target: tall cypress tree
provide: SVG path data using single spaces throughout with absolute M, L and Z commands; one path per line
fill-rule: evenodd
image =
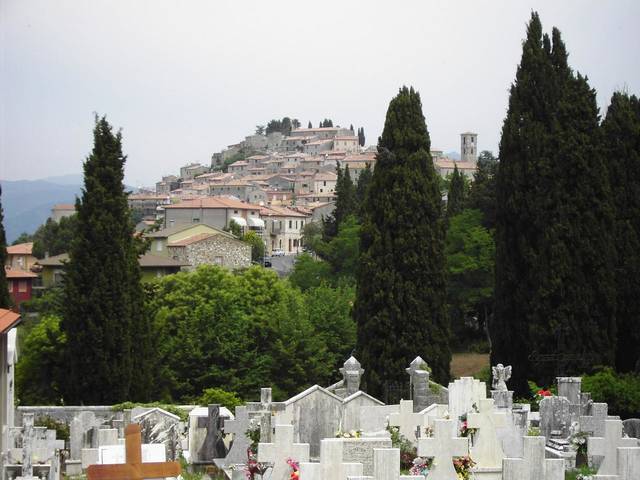
M 605 157 L 613 192 L 615 215 L 614 239 L 617 255 L 616 267 L 617 331 L 616 369 L 621 372 L 627 372 L 638 368 L 640 357 L 638 346 L 640 342 L 640 298 L 637 293 L 640 289 L 640 102 L 636 96 L 630 96 L 625 93 L 615 92 L 602 125 Z
M 308 124 L 308 128 L 311 129 L 313 128 L 311 121 L 309 121 Z
M 543 33 L 538 15 L 534 12 L 529 24 L 521 61 L 510 93 L 508 113 L 504 123 L 500 145 L 500 161 L 496 179 L 497 201 L 496 252 L 496 297 L 495 314 L 491 326 L 492 362 L 514 365 L 512 386 L 520 395 L 528 392 L 527 379 L 549 384 L 556 373 L 577 374 L 591 364 L 612 363 L 615 329 L 612 269 L 610 189 L 598 145 L 598 119 L 594 93 L 583 77 L 574 74 L 568 66 L 565 46 L 557 29 L 553 30 L 553 42 Z M 539 354 L 554 354 L 575 357 L 556 364 L 543 363 Z
M 149 393 L 151 372 L 147 371 L 150 352 L 150 331 L 144 317 L 137 244 L 133 236 L 133 226 L 123 185 L 125 157 L 122 152 L 121 133 L 114 134 L 105 117 L 95 120 L 93 151 L 84 164 L 84 187 L 81 200 L 77 198 L 78 232 L 70 247 L 70 258 L 65 278 L 62 328 L 67 338 L 66 362 L 68 367 L 65 383 L 65 402 L 69 404 L 111 404 L 128 400 L 143 400 Z
M 465 185 L 465 181 L 457 167 L 457 164 L 454 164 L 454 170 L 450 182 L 447 199 L 447 208 L 446 212 L 448 219 L 462 212 L 464 207 Z
M 420 96 L 415 90 L 403 87 L 389 105 L 384 130 L 379 140 L 377 159 L 366 206 L 366 213 L 361 232 L 361 257 L 354 314 L 358 326 L 357 351 L 359 358 L 366 367 L 365 378 L 367 391 L 373 395 L 387 397 L 389 384 L 406 382 L 405 368 L 416 355 L 422 356 L 431 366 L 436 381 L 448 382 L 451 355 L 449 347 L 449 332 L 445 310 L 445 285 L 443 248 L 444 232 L 439 184 L 430 153 L 430 140 L 422 110 Z
M 6 263 L 7 254 L 6 247 L 6 237 L 3 222 L 3 212 L 1 200 L 0 200 L 0 273 L 0 308 L 8 309 L 12 304 L 8 289 L 8 284 L 4 267 Z M 0 185 L 0 199 L 2 194 L 2 190 Z
M 356 201 L 357 215 L 361 222 L 364 217 L 366 201 L 367 195 L 370 185 L 372 177 L 372 172 L 371 168 L 369 164 L 367 164 L 365 169 L 361 171 L 357 181 L 355 197 L 356 197 Z

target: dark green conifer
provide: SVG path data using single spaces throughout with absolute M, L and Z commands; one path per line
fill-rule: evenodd
M 465 181 L 456 164 L 454 164 L 454 170 L 450 182 L 447 199 L 447 208 L 446 212 L 448 219 L 462 212 L 464 208 L 465 194 Z
M 615 92 L 602 125 L 604 153 L 612 187 L 615 217 L 614 239 L 617 255 L 616 268 L 617 330 L 616 369 L 620 372 L 637 370 L 640 357 L 640 297 L 638 293 L 640 289 L 640 123 L 640 102 L 638 98 L 621 92 Z
M 311 121 L 309 121 L 308 124 L 308 128 L 311 129 L 313 128 Z
M 0 308 L 8 309 L 12 304 L 8 288 L 8 284 L 4 267 L 6 263 L 7 254 L 6 247 L 6 237 L 3 222 L 3 214 L 2 205 L 0 199 L 0 272 Z M 2 190 L 0 185 L 0 197 L 1 199 Z
M 367 164 L 365 169 L 361 171 L 357 181 L 355 197 L 356 197 L 356 203 L 357 215 L 358 219 L 359 219 L 361 223 L 364 217 L 366 203 L 367 193 L 371 182 L 372 176 L 372 171 L 369 164 Z
M 496 189 L 495 176 L 498 164 L 497 160 L 490 151 L 483 151 L 478 155 L 477 167 L 470 189 L 469 195 L 466 203 L 468 208 L 480 210 L 483 214 L 482 225 L 491 231 L 495 228 L 496 208 Z
M 445 311 L 444 230 L 439 184 L 430 153 L 430 140 L 424 118 L 419 93 L 404 86 L 389 105 L 384 130 L 378 142 L 378 155 L 366 206 L 366 213 L 361 232 L 361 258 L 354 314 L 358 327 L 357 356 L 366 367 L 365 380 L 367 391 L 374 396 L 394 400 L 387 390 L 391 385 L 406 383 L 405 367 L 419 354 L 432 368 L 434 381 L 448 382 L 451 355 L 449 347 L 449 330 Z
M 568 66 L 566 51 L 558 30 L 553 30 L 553 42 L 543 33 L 538 15 L 533 12 L 515 82 L 511 88 L 508 112 L 503 127 L 497 176 L 496 293 L 495 315 L 491 325 L 492 363 L 512 364 L 514 371 L 511 386 L 520 395 L 528 392 L 527 379 L 533 380 L 540 384 L 550 384 L 556 374 L 577 374 L 592 365 L 612 363 L 614 350 L 615 328 L 611 238 L 612 216 L 608 178 L 598 146 L 598 118 L 594 92 L 583 77 L 574 74 Z M 540 353 L 575 356 L 569 363 L 544 362 Z
M 105 117 L 96 119 L 93 151 L 84 164 L 84 187 L 81 199 L 76 200 L 77 222 L 78 231 L 70 246 L 70 258 L 65 277 L 62 329 L 67 339 L 65 391 L 65 404 L 108 405 L 128 400 L 141 401 L 151 394 L 152 372 L 147 370 L 150 359 L 150 328 L 143 313 L 143 298 L 138 261 L 138 246 L 133 236 L 134 230 L 123 185 L 125 157 L 122 152 L 121 133 L 114 134 Z

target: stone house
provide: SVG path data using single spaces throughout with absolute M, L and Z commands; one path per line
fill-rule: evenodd
M 319 128 L 303 128 L 295 129 L 291 131 L 291 137 L 310 137 L 308 136 L 316 137 L 319 139 L 332 139 L 338 136 L 349 136 L 353 134 L 351 130 L 347 128 L 335 127 L 323 127 Z
M 227 232 L 218 231 L 214 233 L 202 233 L 168 244 L 167 248 L 169 256 L 174 260 L 189 265 L 188 270 L 193 270 L 202 265 L 217 265 L 232 269 L 245 268 L 251 266 L 251 246 L 237 239 Z
M 237 174 L 241 174 L 245 172 L 249 167 L 249 163 L 247 161 L 239 160 L 235 162 L 228 165 L 228 172 Z
M 7 257 L 6 256 L 5 266 L 13 269 L 30 270 L 32 266 L 36 263 L 37 259 L 32 253 L 33 247 L 33 242 L 27 242 L 6 247 Z
M 18 354 L 16 342 L 16 327 L 21 321 L 20 315 L 10 310 L 4 309 L 0 309 L 0 433 L 0 457 L 4 457 L 9 447 L 6 433 L 10 427 L 14 427 L 14 415 L 15 411 L 14 402 L 14 371 L 17 360 Z
M 130 209 L 140 212 L 143 218 L 148 218 L 159 219 L 162 215 L 162 207 L 171 203 L 170 196 L 168 195 L 146 194 L 130 194 L 127 199 L 128 203 Z
M 51 212 L 50 218 L 55 222 L 59 222 L 62 218 L 71 216 L 76 213 L 74 204 L 57 204 L 52 207 Z
M 165 207 L 165 228 L 184 225 L 191 225 L 201 223 L 214 227 L 221 230 L 227 227 L 232 219 L 243 227 L 259 227 L 263 223 L 260 219 L 260 206 L 240 201 L 236 199 L 224 196 L 214 196 L 212 197 L 204 197 L 186 201 L 171 205 Z
M 179 179 L 174 175 L 167 176 L 163 176 L 161 181 L 156 183 L 156 194 L 161 195 L 168 195 L 174 190 L 178 189 L 180 185 Z
M 320 140 L 317 140 L 306 143 L 303 148 L 303 152 L 310 155 L 317 155 L 323 152 L 332 150 L 333 148 L 334 141 L 330 139 L 324 139 Z
M 313 179 L 312 188 L 312 192 L 317 194 L 328 193 L 333 193 L 335 190 L 337 182 L 337 174 L 330 172 L 323 172 L 315 175 Z
M 251 181 L 239 179 L 241 180 L 231 180 L 226 182 L 211 184 L 209 187 L 209 194 L 216 196 L 225 195 L 235 197 L 242 201 L 257 204 L 266 203 L 267 199 L 266 193 Z
M 351 135 L 346 136 L 336 136 L 334 140 L 334 145 L 333 149 L 335 150 L 347 152 L 358 152 L 360 149 L 358 137 Z
M 260 212 L 265 224 L 265 230 L 267 239 L 266 243 L 267 251 L 270 255 L 276 249 L 284 250 L 286 255 L 299 253 L 302 249 L 303 243 L 302 239 L 304 226 L 310 217 L 303 213 L 284 207 L 272 205 L 267 208 L 262 208 Z
M 191 163 L 180 168 L 180 177 L 184 180 L 192 180 L 197 176 L 207 172 L 209 168 L 198 163 Z

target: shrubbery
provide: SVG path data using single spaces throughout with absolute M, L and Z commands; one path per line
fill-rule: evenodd
M 607 402 L 609 415 L 619 415 L 622 419 L 640 416 L 640 375 L 634 374 L 617 374 L 611 367 L 606 367 L 591 375 L 585 375 L 582 379 L 582 391 L 591 393 L 594 402 Z

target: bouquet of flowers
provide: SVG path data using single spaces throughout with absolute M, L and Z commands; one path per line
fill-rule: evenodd
M 255 475 L 259 475 L 262 477 L 269 467 L 268 465 L 258 462 L 257 457 L 257 453 L 255 452 L 249 447 L 247 450 L 247 458 L 248 456 L 247 464 L 245 469 L 245 473 L 247 480 L 255 480 Z
M 472 475 L 471 469 L 475 466 L 475 462 L 468 456 L 463 457 L 454 458 L 453 462 L 456 473 L 459 480 L 470 480 Z
M 433 459 L 431 458 L 428 459 L 423 457 L 416 457 L 413 461 L 413 466 L 409 470 L 409 475 L 420 475 L 427 476 L 433 465 Z
M 291 467 L 292 471 L 290 475 L 290 480 L 298 480 L 299 478 L 299 463 L 290 458 L 288 459 L 287 460 L 287 464 Z
M 573 446 L 578 454 L 583 454 L 583 455 L 587 453 L 587 438 L 589 435 L 589 433 L 580 431 L 572 435 L 570 441 Z
M 460 429 L 460 437 L 473 437 L 475 434 L 477 430 L 476 428 L 469 428 L 467 423 L 466 415 L 462 417 L 462 423 Z
M 434 435 L 434 431 L 433 427 L 429 426 L 424 427 L 424 431 L 425 437 L 433 437 Z
M 336 438 L 361 438 L 362 434 L 362 430 L 353 430 L 346 432 L 344 432 L 340 430 L 335 434 Z
M 538 405 L 544 397 L 552 396 L 552 392 L 551 391 L 547 389 L 541 388 L 536 392 L 535 396 L 535 400 Z

